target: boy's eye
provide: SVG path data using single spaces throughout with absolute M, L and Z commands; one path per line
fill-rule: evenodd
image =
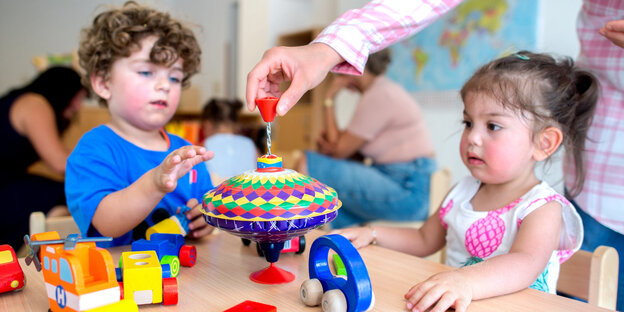
M 488 129 L 494 131 L 500 130 L 501 128 L 502 127 L 498 125 L 493 123 L 488 123 Z
M 138 74 L 142 76 L 148 77 L 152 75 L 153 74 L 149 71 L 139 71 Z
M 170 82 L 175 83 L 181 83 L 181 79 L 177 77 L 169 77 Z
M 465 128 L 471 128 L 472 126 L 472 122 L 467 120 L 463 120 L 462 123 L 463 125 L 464 123 Z

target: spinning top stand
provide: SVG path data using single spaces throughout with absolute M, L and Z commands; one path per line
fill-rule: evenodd
M 278 260 L 281 252 L 284 247 L 284 242 L 258 242 L 264 254 L 266 259 L 270 264 L 268 267 L 252 273 L 249 278 L 255 282 L 263 284 L 278 284 L 291 282 L 295 279 L 295 275 L 274 265 Z M 278 158 L 271 154 L 271 124 L 276 115 L 276 106 L 279 100 L 273 96 L 260 99 L 256 99 L 255 102 L 264 121 L 267 122 L 267 143 L 268 153 L 265 158 L 269 161 Z M 262 168 L 259 161 L 257 171 L 262 172 L 274 172 L 283 170 L 280 162 L 278 163 L 263 163 Z

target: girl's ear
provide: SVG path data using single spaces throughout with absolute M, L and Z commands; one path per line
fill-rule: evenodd
M 546 159 L 555 152 L 562 142 L 563 138 L 562 132 L 559 128 L 553 127 L 548 127 L 540 132 L 537 139 L 537 143 L 538 145 L 533 154 L 534 159 L 537 161 L 541 161 Z
M 98 75 L 91 75 L 91 85 L 94 92 L 100 97 L 106 100 L 109 100 L 111 95 L 110 89 L 108 85 L 108 81 L 103 77 Z

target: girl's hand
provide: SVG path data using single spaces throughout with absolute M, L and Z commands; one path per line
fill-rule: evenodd
M 599 33 L 611 41 L 616 45 L 620 47 L 624 48 L 624 20 L 615 20 L 607 23 L 604 27 L 599 30 Z
M 188 201 L 186 205 L 191 208 L 190 210 L 185 213 L 186 216 L 189 221 L 188 225 L 190 230 L 187 236 L 190 238 L 199 238 L 209 234 L 213 232 L 214 227 L 207 224 L 203 216 L 203 214 L 200 210 L 201 206 L 197 199 L 193 198 Z
M 468 279 L 459 271 L 452 271 L 439 273 L 412 287 L 404 296 L 407 300 L 407 309 L 414 312 L 418 311 L 422 312 L 426 311 L 433 312 L 443 312 L 453 306 L 456 312 L 465 312 L 472 299 L 472 288 Z
M 174 190 L 177 185 L 177 180 L 186 174 L 196 165 L 212 158 L 214 154 L 212 151 L 207 151 L 204 147 L 196 146 L 184 146 L 174 151 L 166 157 L 164 161 L 159 166 L 154 169 L 154 184 L 158 190 L 164 193 L 168 193 Z
M 330 234 L 338 234 L 343 236 L 349 240 L 353 244 L 356 249 L 361 249 L 359 248 L 365 247 L 371 244 L 373 240 L 373 229 L 369 227 L 354 227 L 352 228 L 348 228 L 337 230 L 331 231 Z

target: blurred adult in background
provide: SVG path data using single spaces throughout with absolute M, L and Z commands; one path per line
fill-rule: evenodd
M 253 141 L 249 138 L 240 134 L 239 113 L 243 105 L 242 101 L 235 99 L 211 99 L 204 106 L 201 117 L 203 133 L 206 137 L 204 144 L 207 150 L 215 151 L 214 157 L 206 163 L 214 185 L 216 185 L 224 180 L 242 173 L 248 170 L 252 170 L 256 168 L 256 160 L 258 153 Z
M 335 229 L 381 219 L 398 221 L 423 220 L 427 218 L 429 209 L 429 188 L 430 176 L 436 168 L 433 145 L 419 106 L 407 91 L 383 75 L 391 60 L 390 51 L 386 49 L 370 55 L 362 76 L 346 75 L 335 75 L 329 88 L 324 101 L 325 130 L 318 142 L 319 153 L 307 150 L 298 170 L 315 178 L 335 188 L 343 205 L 337 217 L 331 224 Z M 339 91 L 345 88 L 362 93 L 352 118 L 344 131 L 340 131 L 336 124 L 333 105 L 333 99 Z M 372 165 L 348 159 L 358 153 L 372 160 Z
M 73 116 L 77 113 L 87 93 L 81 83 L 79 74 L 69 67 L 51 67 L 37 76 L 33 81 L 26 85 L 12 90 L 0 98 L 0 140 L 3 145 L 3 150 L 0 154 L 0 208 L 4 216 L 0 221 L 0 242 L 9 244 L 16 249 L 22 245 L 22 237 L 28 233 L 28 222 L 30 213 L 34 211 L 49 212 L 54 206 L 65 205 L 64 184 L 41 176 L 32 175 L 27 172 L 28 167 L 40 159 L 55 173 L 64 174 L 67 159 L 71 151 L 64 146 L 61 140 L 61 135 L 68 127 Z

